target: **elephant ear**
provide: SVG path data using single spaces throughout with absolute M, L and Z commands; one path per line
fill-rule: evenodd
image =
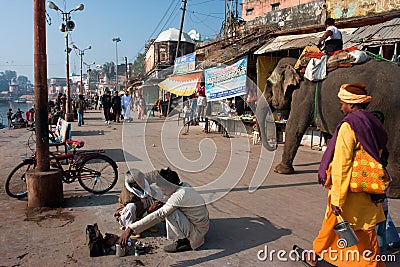
M 281 72 L 283 92 L 286 99 L 287 95 L 286 96 L 289 87 L 292 86 L 297 86 L 300 82 L 300 76 L 297 72 L 293 67 L 293 66 L 289 64 L 286 64 L 281 67 L 282 72 Z

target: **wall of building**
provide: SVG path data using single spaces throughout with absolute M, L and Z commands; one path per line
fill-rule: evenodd
M 356 1 L 352 0 L 327 0 L 326 3 L 328 7 L 328 12 L 331 17 L 338 19 L 345 19 L 364 16 L 369 15 L 374 15 L 392 11 L 400 10 L 400 2 L 397 0 L 360 0 Z
M 311 2 L 314 0 L 242 0 L 242 18 L 246 21 L 254 20 L 255 18 L 264 16 L 266 12 L 267 13 L 275 10 L 276 11 L 302 4 Z
M 261 17 L 255 19 L 247 22 L 246 27 L 250 27 L 260 25 L 271 25 L 280 26 L 283 28 L 292 29 L 305 27 L 313 25 L 323 25 L 326 18 L 326 14 L 325 1 L 319 0 L 279 10 L 270 12 Z

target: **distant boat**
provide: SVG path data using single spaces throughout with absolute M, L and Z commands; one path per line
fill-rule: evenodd
M 27 101 L 27 99 L 25 98 L 19 98 L 13 101 L 16 103 L 26 103 Z

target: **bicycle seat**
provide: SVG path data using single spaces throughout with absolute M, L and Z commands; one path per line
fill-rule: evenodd
M 84 141 L 80 140 L 66 140 L 66 144 L 73 147 L 78 148 L 80 148 L 84 146 Z

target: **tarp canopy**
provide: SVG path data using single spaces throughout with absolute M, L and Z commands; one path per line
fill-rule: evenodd
M 324 33 L 324 30 L 323 32 L 304 34 L 292 35 L 288 35 L 280 36 L 276 37 L 266 44 L 253 53 L 257 55 L 262 55 L 262 54 L 285 50 L 296 49 L 302 49 L 307 46 L 312 45 L 316 45 L 319 39 Z M 350 38 L 350 36 L 357 28 L 346 28 L 344 29 L 338 29 L 341 31 L 344 45 L 344 48 L 348 48 L 350 46 L 346 46 L 346 44 Z
M 198 73 L 193 73 L 182 75 L 173 75 L 169 77 L 163 81 L 158 84 L 159 87 L 176 95 L 181 96 L 189 96 L 194 94 L 197 87 L 199 87 L 203 73 L 204 72 L 196 72 Z

